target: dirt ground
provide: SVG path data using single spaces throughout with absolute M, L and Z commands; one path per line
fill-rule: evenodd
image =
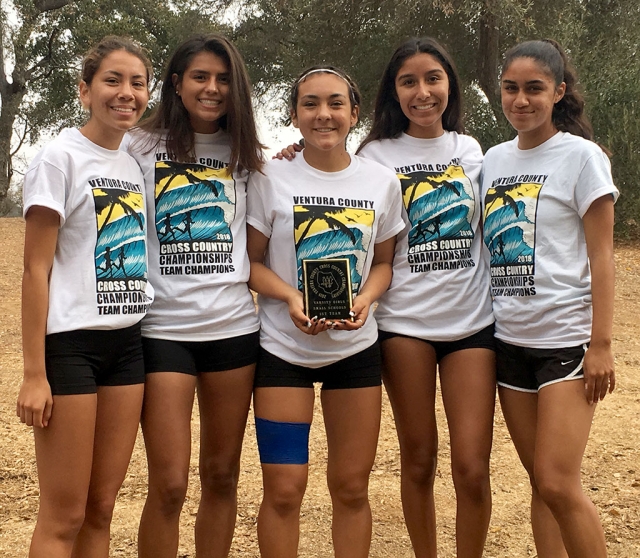
M 599 405 L 583 465 L 584 486 L 596 505 L 604 525 L 610 556 L 624 558 L 640 556 L 640 363 L 640 246 L 618 246 L 616 250 L 617 284 L 614 342 L 618 386 L 614 395 Z M 21 379 L 20 312 L 20 285 L 24 224 L 21 219 L 0 219 L 0 237 L 3 247 L 0 258 L 0 557 L 21 557 L 26 555 L 37 512 L 38 489 L 31 429 L 20 424 L 15 414 L 15 403 Z M 496 414 L 492 469 L 493 512 L 485 553 L 486 558 L 536 557 L 529 520 L 529 490 L 526 476 L 517 458 L 498 407 Z M 370 493 L 374 519 L 373 539 L 370 556 L 374 558 L 408 558 L 413 556 L 402 516 L 399 494 L 400 468 L 398 447 L 390 407 L 385 399 L 377 458 L 371 478 Z M 331 507 L 325 481 L 326 449 L 321 417 L 318 413 L 311 432 L 309 485 L 302 510 L 300 557 L 331 557 L 330 532 Z M 112 527 L 112 557 L 132 557 L 136 555 L 137 527 L 146 491 L 146 465 L 142 441 L 139 436 L 127 476 L 119 496 Z M 257 557 L 256 520 L 261 494 L 261 479 L 253 423 L 249 420 L 242 459 L 237 526 L 231 553 L 233 557 Z M 454 557 L 455 499 L 450 473 L 448 436 L 443 411 L 439 404 L 440 456 L 436 492 L 440 557 Z M 198 420 L 195 408 L 193 420 L 194 445 L 191 466 L 191 482 L 181 521 L 180 558 L 195 557 L 193 531 L 199 496 L 197 473 Z

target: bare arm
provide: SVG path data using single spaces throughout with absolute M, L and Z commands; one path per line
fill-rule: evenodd
M 59 217 L 54 210 L 34 205 L 28 212 L 26 220 L 24 259 L 24 270 L 22 286 L 22 326 L 24 369 L 24 375 L 18 399 L 16 411 L 21 421 L 30 426 L 47 427 L 51 415 L 53 402 L 50 387 L 46 378 L 45 365 L 45 340 L 49 298 L 49 277 L 53 262 L 58 237 Z
M 613 318 L 615 269 L 613 255 L 613 227 L 614 219 L 613 200 L 610 195 L 606 195 L 593 202 L 583 218 L 583 222 L 591 273 L 593 316 L 591 342 L 584 361 L 585 393 L 588 401 L 594 403 L 605 398 L 607 391 L 611 393 L 615 387 L 614 360 L 611 347 Z
M 348 330 L 357 329 L 363 326 L 368 316 L 371 305 L 388 289 L 392 278 L 392 273 L 393 259 L 395 250 L 396 238 L 395 236 L 383 242 L 375 244 L 372 265 L 367 279 L 354 300 L 351 311 L 353 315 L 354 321 L 350 322 L 346 320 L 336 323 L 336 329 L 343 329 Z
M 247 229 L 247 249 L 250 262 L 250 272 L 249 287 L 253 290 L 266 297 L 276 299 L 284 302 L 288 305 L 290 316 L 295 326 L 305 333 L 314 335 L 328 329 L 332 323 L 324 320 L 318 320 L 314 317 L 309 317 L 305 314 L 302 294 L 299 290 L 288 284 L 264 264 L 265 255 L 269 243 L 269 239 L 253 227 L 248 224 Z

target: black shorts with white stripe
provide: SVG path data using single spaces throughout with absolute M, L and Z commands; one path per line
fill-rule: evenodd
M 497 382 L 499 386 L 520 391 L 535 393 L 546 386 L 559 382 L 583 378 L 583 363 L 588 344 L 570 347 L 548 349 L 532 348 L 518 346 L 496 339 L 496 352 Z

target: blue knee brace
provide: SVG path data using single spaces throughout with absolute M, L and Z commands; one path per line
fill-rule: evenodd
M 310 424 L 304 423 L 277 422 L 255 417 L 258 446 L 261 464 L 308 464 L 308 448 Z

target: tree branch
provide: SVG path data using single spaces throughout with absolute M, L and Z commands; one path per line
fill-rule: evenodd
M 35 0 L 34 4 L 36 8 L 40 13 L 44 13 L 50 11 L 61 8 L 69 4 L 73 0 Z
M 8 83 L 6 76 L 5 69 L 4 63 L 5 64 L 4 42 L 5 26 L 6 24 L 3 17 L 1 22 L 0 20 L 0 92 L 5 93 Z
M 48 51 L 46 55 L 33 66 L 24 72 L 25 77 L 25 81 L 28 81 L 33 75 L 36 70 L 43 67 L 53 59 L 53 44 L 55 39 L 58 35 L 60 30 L 56 27 L 52 31 L 48 41 Z

